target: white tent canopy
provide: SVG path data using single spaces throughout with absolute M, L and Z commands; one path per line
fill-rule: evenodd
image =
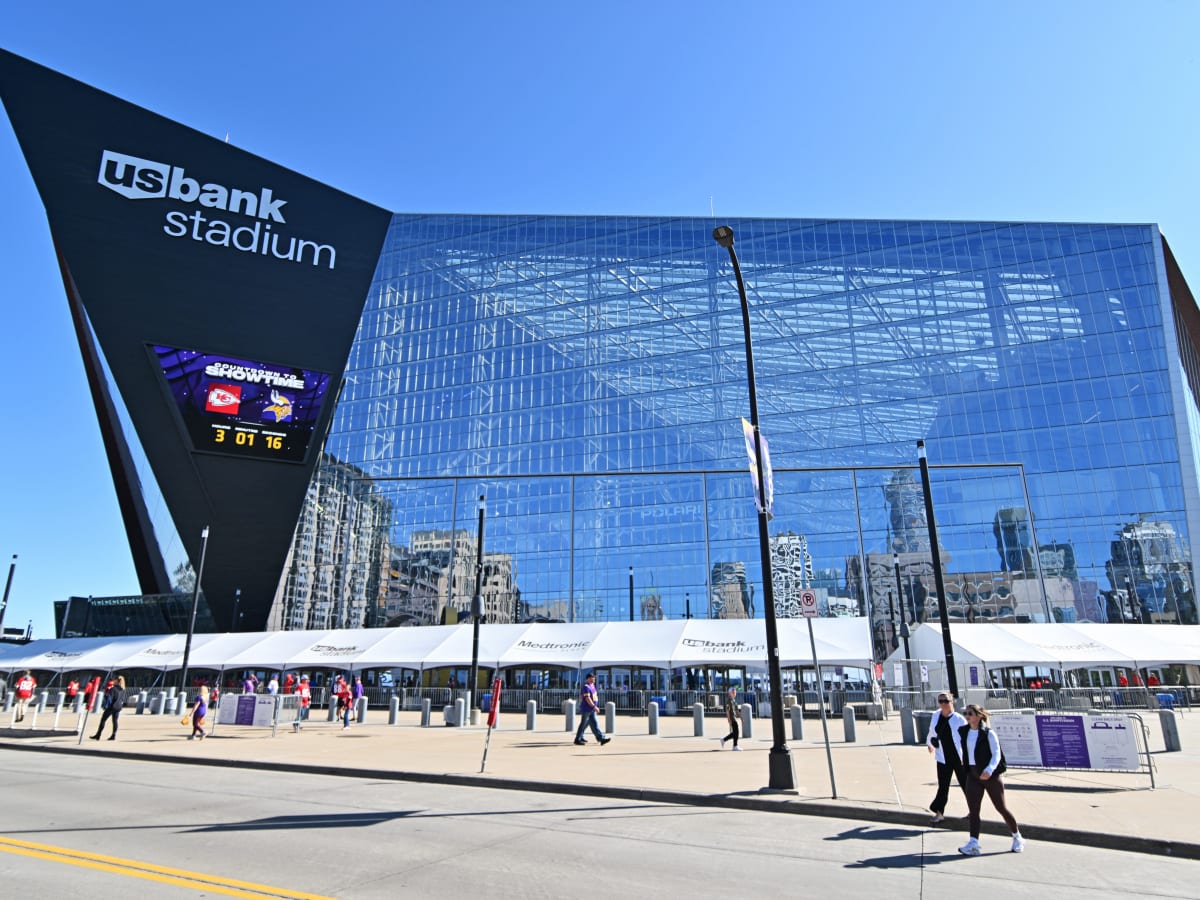
M 1022 623 L 1018 624 L 977 624 L 955 623 L 950 625 L 951 644 L 956 666 L 978 665 L 985 669 L 1021 666 L 1036 666 L 1066 669 L 1109 666 L 1131 668 L 1172 664 L 1200 664 L 1200 627 L 1179 625 Z M 924 661 L 945 659 L 941 626 L 925 622 L 909 638 L 910 658 Z M 903 645 L 889 656 L 888 662 L 904 662 Z
M 657 668 L 716 666 L 766 666 L 765 621 L 692 619 L 671 621 L 552 624 L 481 624 L 478 660 L 484 666 L 556 665 L 570 667 L 639 666 Z M 210 634 L 193 636 L 188 667 L 227 670 L 251 668 L 277 669 L 311 667 L 338 669 L 401 668 L 426 669 L 470 664 L 474 631 L 470 624 L 409 628 Z M 0 669 L 11 671 L 25 668 L 58 672 L 142 668 L 164 671 L 182 668 L 185 635 L 168 635 L 50 640 L 0 648 Z M 812 621 L 818 657 L 821 664 L 870 667 L 872 655 L 869 627 L 865 618 L 826 618 Z M 812 665 L 807 624 L 801 620 L 778 620 L 781 665 Z

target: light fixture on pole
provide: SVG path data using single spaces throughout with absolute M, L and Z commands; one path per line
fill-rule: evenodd
M 240 587 L 235 590 L 235 599 L 233 609 L 233 614 L 231 627 L 231 631 L 240 631 L 239 623 L 241 614 L 239 609 L 241 592 Z
M 758 509 L 758 526 L 763 588 L 770 704 L 772 723 L 773 745 L 769 754 L 769 789 L 794 790 L 796 786 L 795 768 L 785 738 L 782 698 L 782 679 L 774 598 L 768 524 L 767 488 L 763 468 L 763 446 L 759 426 L 748 301 L 738 258 L 734 249 L 734 231 L 728 226 L 722 225 L 713 230 L 713 239 L 727 250 L 734 270 L 739 296 L 744 334 L 750 413 L 757 469 Z
M 209 535 L 209 526 L 204 526 L 201 535 L 202 541 L 199 565 L 195 575 L 190 618 L 185 644 L 180 680 L 180 687 L 185 703 L 187 699 L 187 680 L 191 645 L 197 613 L 198 603 Z
M 482 584 L 484 567 L 483 560 L 484 525 L 486 508 L 485 495 L 480 495 L 478 505 L 477 555 L 476 566 L 476 578 L 475 591 L 472 600 L 472 658 L 470 671 L 468 701 L 467 708 L 473 711 L 476 707 L 480 626 L 483 615 Z
M 917 447 L 929 536 L 934 579 L 938 598 L 939 619 L 942 633 L 949 691 L 953 696 L 958 696 L 957 674 L 954 663 L 953 649 L 948 618 L 947 603 L 938 542 L 927 459 L 924 440 L 917 440 Z
M 629 621 L 632 622 L 635 620 L 634 607 L 634 586 L 633 567 L 630 565 L 628 576 L 628 593 L 629 615 Z
M 17 554 L 13 554 L 7 578 L 2 600 L 0 600 L 0 635 L 3 635 L 3 622 L 8 603 L 10 590 L 14 575 L 17 558 Z

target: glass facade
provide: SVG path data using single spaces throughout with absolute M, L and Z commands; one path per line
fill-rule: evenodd
M 925 439 L 950 615 L 975 620 L 1195 621 L 1189 516 L 1197 516 L 1195 402 L 1170 298 L 1162 239 L 1155 226 L 758 219 L 731 221 L 749 298 L 759 413 L 774 469 L 773 556 L 780 614 L 790 614 L 797 585 L 817 588 L 823 615 L 871 615 L 881 649 L 890 649 L 898 614 L 921 621 L 936 608 L 916 442 Z M 681 218 L 395 215 L 353 348 L 321 469 L 350 470 L 392 523 L 381 543 L 375 518 L 370 524 L 380 588 L 340 622 L 432 621 L 468 611 L 478 578 L 492 620 L 763 615 L 755 510 L 741 418 L 748 415 L 746 356 L 737 290 L 727 253 L 710 238 L 714 220 Z M 304 621 L 302 585 L 322 581 L 305 517 L 284 588 L 289 619 Z M 477 506 L 486 497 L 483 555 L 477 555 Z

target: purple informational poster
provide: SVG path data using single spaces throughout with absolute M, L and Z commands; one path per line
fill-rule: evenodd
M 1039 745 L 1041 750 L 1042 764 L 1047 767 L 1089 769 L 1091 765 L 1083 717 L 1079 716 L 1038 716 L 1037 720 Z
M 256 699 L 255 695 L 241 695 L 237 697 L 237 706 L 235 719 L 233 724 L 240 725 L 250 725 L 254 724 L 254 718 L 256 703 Z

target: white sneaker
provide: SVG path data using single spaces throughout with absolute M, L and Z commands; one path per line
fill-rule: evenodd
M 1022 837 L 1018 834 L 1013 836 L 1011 851 L 1014 853 L 1021 853 L 1025 848 L 1025 843 Z
M 981 853 L 981 847 L 976 838 L 971 838 L 966 844 L 959 848 L 960 853 L 967 856 L 979 856 Z
M 742 749 L 740 746 L 737 746 L 733 747 L 734 752 L 735 751 L 739 751 L 738 752 L 742 751 L 743 747 Z

